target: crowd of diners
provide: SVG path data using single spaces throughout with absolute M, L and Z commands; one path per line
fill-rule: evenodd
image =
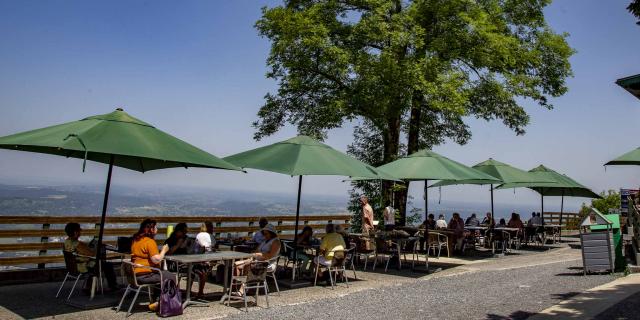
M 167 279 L 176 280 L 176 272 L 181 271 L 177 265 L 165 260 L 165 256 L 212 252 L 216 250 L 213 223 L 203 222 L 194 238 L 189 236 L 189 228 L 186 223 L 178 223 L 163 244 L 159 247 L 155 239 L 158 232 L 157 221 L 146 218 L 140 225 L 138 230 L 131 238 L 131 262 L 136 265 L 134 272 L 139 284 L 154 284 Z M 296 236 L 297 259 L 303 260 L 303 272 L 309 275 L 315 264 L 329 266 L 335 252 L 348 249 L 346 243 L 347 235 L 342 226 L 330 223 L 325 226 L 325 234 L 321 240 L 314 237 L 314 230 L 309 226 L 305 226 Z M 274 226 L 268 222 L 267 217 L 259 219 L 259 228 L 248 242 L 254 249 L 249 259 L 235 261 L 234 269 L 235 275 L 247 274 L 251 261 L 269 261 L 268 271 L 276 268 L 276 258 L 280 255 L 282 243 Z M 91 245 L 80 240 L 81 228 L 78 223 L 68 223 L 65 228 L 67 238 L 64 243 L 64 250 L 78 255 L 76 261 L 80 272 L 93 271 L 97 273 L 92 259 L 88 258 L 96 256 L 96 251 Z M 193 265 L 193 274 L 199 278 L 196 299 L 203 297 L 208 274 L 212 271 L 213 265 L 206 263 Z M 105 262 L 101 266 L 111 290 L 119 290 L 113 265 Z M 157 303 L 153 303 L 148 306 L 151 311 L 156 311 L 158 307 Z M 313 246 L 317 248 L 317 254 L 311 254 L 307 249 Z M 88 280 L 83 289 L 87 294 L 91 284 Z M 235 294 L 244 294 L 241 286 Z M 159 292 L 153 292 L 157 298 Z M 328 278 L 326 274 L 322 277 Z
M 434 214 L 430 213 L 424 221 L 418 228 L 422 229 L 438 231 L 447 231 L 453 238 L 454 248 L 454 252 L 462 251 L 464 240 L 479 234 L 482 230 L 483 235 L 489 232 L 490 235 L 496 234 L 493 230 L 498 230 L 502 228 L 515 229 L 519 231 L 514 235 L 522 238 L 534 235 L 545 224 L 540 212 L 532 212 L 531 217 L 526 223 L 521 219 L 520 214 L 513 212 L 508 222 L 502 217 L 497 223 L 493 220 L 492 213 L 487 212 L 481 221 L 477 214 L 473 213 L 464 220 L 458 212 L 454 212 L 449 220 L 447 221 L 444 214 L 440 214 L 437 220 Z M 366 196 L 360 196 L 360 202 L 362 209 L 362 234 L 373 236 L 377 230 L 375 226 L 373 210 Z M 386 201 L 383 211 L 384 228 L 379 228 L 387 232 L 395 229 L 395 209 L 391 206 L 389 201 Z M 477 230 L 469 230 L 471 227 L 485 227 Z
M 170 263 L 163 264 L 167 255 L 195 254 L 215 251 L 217 246 L 214 235 L 214 228 L 212 222 L 202 222 L 195 237 L 189 237 L 190 230 L 186 223 L 178 223 L 162 245 L 158 246 L 155 238 L 158 232 L 157 221 L 146 218 L 140 225 L 138 230 L 131 238 L 131 262 L 135 264 L 134 272 L 139 284 L 159 283 L 163 279 L 174 279 L 178 266 Z M 295 237 L 291 245 L 293 249 L 287 252 L 290 259 L 295 255 L 302 265 L 302 275 L 309 276 L 316 265 L 330 265 L 335 252 L 348 249 L 349 236 L 342 226 L 329 223 L 325 228 L 325 234 L 321 240 L 314 236 L 314 230 L 309 226 L 305 226 Z M 454 212 L 450 220 L 446 222 L 445 215 L 440 214 L 436 220 L 434 214 L 428 214 L 427 219 L 418 227 L 424 230 L 445 230 L 453 235 L 454 252 L 463 250 L 463 240 L 476 232 L 471 227 L 484 227 L 488 230 L 503 228 L 514 228 L 520 230 L 527 228 L 536 228 L 545 224 L 539 212 L 534 212 L 526 224 L 521 220 L 520 215 L 514 212 L 507 223 L 503 218 L 496 224 L 489 212 L 481 221 L 474 212 L 464 221 L 458 212 Z M 246 273 L 252 261 L 269 261 L 268 270 L 276 268 L 276 258 L 281 254 L 283 245 L 275 228 L 265 216 L 258 221 L 259 228 L 247 243 L 254 249 L 250 259 L 235 261 L 234 272 L 239 275 Z M 78 223 L 71 222 L 66 225 L 65 230 L 67 237 L 64 243 L 64 250 L 79 255 L 76 260 L 80 273 L 96 269 L 94 260 L 87 257 L 96 257 L 96 250 L 92 242 L 86 243 L 80 240 L 82 229 Z M 373 210 L 366 196 L 361 196 L 360 201 L 362 209 L 362 236 L 373 236 L 376 232 Z M 196 299 L 202 297 L 207 277 L 213 267 L 210 263 L 201 263 L 193 266 L 193 272 L 198 278 L 198 291 L 195 295 Z M 384 231 L 391 231 L 395 229 L 395 210 L 388 201 L 383 210 Z M 102 266 L 103 272 L 111 290 L 119 290 L 112 264 L 104 262 Z M 87 281 L 82 291 L 88 291 L 91 283 Z M 148 305 L 153 312 L 157 309 L 157 303 Z M 310 247 L 317 249 L 313 254 L 309 252 Z M 243 294 L 241 287 L 236 294 Z

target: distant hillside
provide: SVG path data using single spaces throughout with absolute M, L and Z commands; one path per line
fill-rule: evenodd
M 289 195 L 234 191 L 223 191 L 194 189 L 166 190 L 168 189 L 146 190 L 119 187 L 114 189 L 110 197 L 109 208 L 110 214 L 123 215 L 167 215 L 171 214 L 194 215 L 270 215 L 295 213 L 295 195 Z M 103 198 L 103 191 L 97 187 L 61 186 L 28 186 L 0 185 L 0 214 L 7 215 L 92 215 L 101 210 Z M 346 212 L 346 200 L 338 197 L 315 196 L 309 195 L 303 201 L 301 209 L 302 214 L 329 214 Z

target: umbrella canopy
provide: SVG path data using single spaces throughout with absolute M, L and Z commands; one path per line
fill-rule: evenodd
M 297 239 L 299 222 L 302 180 L 302 175 L 331 175 L 382 179 L 382 175 L 374 168 L 344 153 L 338 151 L 308 136 L 301 135 L 296 137 L 269 145 L 229 156 L 223 159 L 244 168 L 250 168 L 280 173 L 299 177 L 294 236 L 294 247 L 297 247 Z M 294 261 L 297 255 L 297 250 L 294 250 Z M 295 281 L 295 271 L 292 275 Z
M 567 176 L 559 173 L 543 165 L 541 165 L 529 171 L 529 172 L 541 179 L 544 179 L 554 181 L 554 183 L 545 183 L 535 182 L 525 183 L 521 182 L 511 183 L 506 183 L 498 187 L 498 189 L 525 187 L 534 190 L 544 196 L 564 196 L 575 197 L 598 198 L 602 197 L 585 186 L 579 183 Z
M 405 180 L 483 180 L 498 182 L 500 181 L 487 174 L 440 155 L 432 151 L 425 149 L 379 167 L 378 168 L 397 178 Z
M 637 148 L 618 157 L 606 163 L 605 166 L 610 165 L 640 165 L 640 148 Z
M 560 223 L 562 226 L 562 221 L 564 202 L 564 196 L 576 197 L 597 198 L 601 198 L 601 196 L 567 176 L 559 173 L 542 165 L 539 166 L 530 170 L 530 173 L 542 179 L 546 179 L 554 181 L 554 183 L 541 183 L 537 182 L 523 183 L 506 183 L 498 187 L 499 189 L 525 187 L 529 188 L 537 192 L 541 195 L 541 211 L 544 216 L 544 196 L 561 196 Z
M 88 117 L 81 120 L 15 134 L 0 138 L 0 148 L 23 151 L 51 154 L 88 160 L 109 164 L 113 155 L 113 165 L 141 172 L 174 167 L 199 167 L 235 170 L 242 169 L 157 129 L 151 125 L 129 115 L 120 108 L 115 111 L 107 114 Z
M 88 160 L 109 164 L 100 226 L 98 238 L 98 248 L 101 247 L 108 202 L 113 166 L 117 166 L 141 172 L 158 169 L 177 167 L 198 167 L 237 170 L 242 169 L 163 132 L 148 124 L 129 115 L 120 108 L 111 113 L 89 117 L 81 120 L 7 136 L 0 138 L 0 148 L 22 151 L 51 154 Z M 96 259 L 100 259 L 101 250 L 97 250 Z
M 424 190 L 425 206 L 425 219 L 427 218 L 428 212 L 428 180 L 475 180 L 492 181 L 495 183 L 500 183 L 500 181 L 487 174 L 452 160 L 427 149 L 425 149 L 379 167 L 377 168 L 384 171 L 391 175 L 404 180 L 425 180 Z
M 331 175 L 383 179 L 375 168 L 312 138 L 301 135 L 296 137 L 269 145 L 229 156 L 223 159 L 227 161 L 244 168 L 250 168 L 296 176 L 309 175 Z
M 499 181 L 498 183 L 532 183 L 537 182 L 554 183 L 554 181 L 547 178 L 534 175 L 529 172 L 522 170 L 502 162 L 490 158 L 473 166 L 472 168 L 487 174 Z M 448 181 L 441 181 L 431 186 L 441 186 L 457 184 L 496 184 L 495 179 L 494 182 L 483 180 L 472 179 L 470 180 Z
M 491 184 L 490 194 L 491 196 L 491 216 L 494 217 L 493 184 L 504 183 L 508 182 L 515 183 L 521 183 L 544 182 L 553 184 L 554 182 L 551 180 L 533 175 L 526 171 L 514 167 L 502 162 L 490 158 L 487 160 L 479 163 L 473 166 L 472 168 L 487 174 L 498 180 L 498 182 L 484 179 L 458 180 L 460 181 L 444 180 L 432 185 L 431 187 L 461 184 L 479 184 L 477 185 Z

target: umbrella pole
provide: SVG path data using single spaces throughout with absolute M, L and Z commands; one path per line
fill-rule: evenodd
M 560 241 L 561 241 L 562 231 L 563 210 L 564 194 L 564 189 L 562 189 L 561 200 L 561 206 L 559 224 L 560 225 L 559 232 Z
M 424 182 L 424 188 L 425 206 L 425 221 L 427 220 L 428 216 L 428 180 L 425 179 Z
M 295 226 L 294 235 L 294 246 L 293 244 L 294 252 L 293 256 L 294 258 L 294 266 L 297 261 L 297 239 L 299 223 L 300 207 L 301 195 L 302 179 L 302 175 L 300 175 L 299 178 L 298 193 L 297 197 L 296 214 Z M 295 266 L 292 273 L 292 281 L 295 281 Z
M 493 188 L 493 184 L 490 184 L 491 203 L 491 218 L 494 225 L 495 225 L 494 210 L 494 201 Z
M 544 221 L 544 196 L 545 195 L 541 194 L 541 216 L 543 223 Z
M 99 229 L 98 239 L 98 243 L 96 251 L 96 261 L 98 261 L 103 257 L 101 257 L 104 228 L 106 217 L 107 208 L 110 189 L 111 180 L 113 168 L 114 160 L 114 155 L 111 155 L 110 158 L 107 178 L 104 196 L 101 219 Z

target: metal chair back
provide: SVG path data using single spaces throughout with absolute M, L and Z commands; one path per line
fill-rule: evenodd
M 72 252 L 62 250 L 63 254 L 66 268 L 68 273 L 72 275 L 76 276 L 80 274 L 77 267 L 77 262 L 75 254 Z

